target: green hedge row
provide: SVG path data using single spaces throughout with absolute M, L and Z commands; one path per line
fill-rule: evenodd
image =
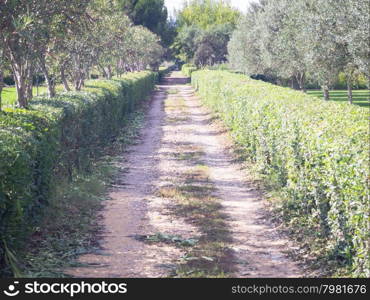
M 103 145 L 110 143 L 122 127 L 128 114 L 134 109 L 136 103 L 145 99 L 153 89 L 159 73 L 147 72 L 129 73 L 113 80 L 92 80 L 87 82 L 83 91 L 62 93 L 51 99 L 40 97 L 35 98 L 31 103 L 30 109 L 6 109 L 4 113 L 0 113 L 0 268 L 10 264 L 13 258 L 11 249 L 17 249 L 36 224 L 42 210 L 48 203 L 48 198 L 53 189 L 52 184 L 57 184 L 59 176 L 67 176 L 72 177 L 75 170 L 86 168 L 90 159 L 97 155 L 97 150 Z
M 292 221 L 309 228 L 326 241 L 327 250 L 336 261 L 341 261 L 350 268 L 353 276 L 370 276 L 369 265 L 369 193 L 367 181 L 369 173 L 369 138 L 368 110 L 357 106 L 324 101 L 290 89 L 250 79 L 246 76 L 222 71 L 197 71 L 192 74 L 192 82 L 205 104 L 217 112 L 231 130 L 237 144 L 241 146 L 246 156 L 257 167 L 259 172 L 280 188 L 286 194 L 284 208 Z
M 192 73 L 193 72 L 197 70 L 196 66 L 192 64 L 184 64 L 181 69 L 181 70 L 183 74 L 184 75 L 188 77 L 190 77 Z

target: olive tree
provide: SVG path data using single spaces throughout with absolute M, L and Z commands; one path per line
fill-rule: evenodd
M 245 16 L 241 17 L 234 31 L 228 44 L 228 60 L 231 67 L 238 71 L 249 75 L 256 74 L 263 74 L 265 70 L 261 56 L 261 50 L 259 46 L 259 39 L 261 35 L 260 29 L 257 25 L 257 21 L 260 16 L 260 10 L 263 8 L 257 4 L 253 4 Z
M 71 3 L 67 3 L 61 0 L 50 1 L 46 0 L 30 1 L 22 0 L 15 0 L 13 1 L 1 1 L 0 20 L 0 39 L 3 45 L 4 53 L 10 63 L 16 86 L 18 97 L 18 105 L 24 108 L 28 106 L 28 102 L 32 97 L 32 80 L 36 67 L 39 67 L 44 74 L 50 96 L 55 95 L 54 86 L 54 81 L 52 77 L 47 58 L 55 56 L 52 46 L 58 37 L 68 35 L 68 24 L 73 24 L 77 23 L 89 1 L 83 0 Z
M 45 5 L 45 1 L 32 1 L 18 0 L 16 1 L 1 1 L 0 22 L 0 40 L 3 46 L 4 53 L 9 60 L 15 80 L 18 97 L 18 102 L 19 106 L 24 108 L 28 106 L 28 101 L 32 96 L 32 79 L 35 57 L 37 49 L 34 43 L 37 39 L 41 25 L 39 14 L 42 14 Z
M 4 60 L 3 50 L 0 46 L 0 113 L 2 109 L 2 92 L 4 85 L 3 79 L 4 80 L 3 76 Z

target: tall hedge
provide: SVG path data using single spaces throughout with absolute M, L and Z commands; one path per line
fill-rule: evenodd
M 83 91 L 62 93 L 51 99 L 40 97 L 35 98 L 31 103 L 30 109 L 6 109 L 4 113 L 0 113 L 0 269 L 12 261 L 12 249 L 16 249 L 35 225 L 42 210 L 48 203 L 49 194 L 53 189 L 52 183 L 57 184 L 53 178 L 73 176 L 74 170 L 84 168 L 89 160 L 96 155 L 96 151 L 100 146 L 110 142 L 122 127 L 128 113 L 134 109 L 136 103 L 145 99 L 153 89 L 158 74 L 151 72 L 129 73 L 113 80 L 92 80 L 87 82 Z
M 369 193 L 367 181 L 369 173 L 369 135 L 368 110 L 357 106 L 326 101 L 286 88 L 250 79 L 246 76 L 222 71 L 198 71 L 192 73 L 192 84 L 196 88 L 204 103 L 218 113 L 230 129 L 235 140 L 242 148 L 246 156 L 257 167 L 259 172 L 277 185 L 286 194 L 284 208 L 292 219 L 297 218 L 301 226 L 308 226 L 327 241 L 327 250 L 338 260 L 344 261 L 352 269 L 354 276 L 369 276 Z

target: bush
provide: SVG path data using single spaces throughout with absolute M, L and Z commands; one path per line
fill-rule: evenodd
M 332 87 L 333 90 L 342 89 L 344 90 L 347 89 L 347 83 L 346 76 L 344 72 L 340 72 L 338 75 L 337 79 L 334 83 Z M 365 75 L 361 74 L 360 74 L 356 76 L 355 77 L 353 84 L 353 88 L 356 89 L 367 89 L 368 87 L 368 82 Z M 317 81 L 315 79 L 308 76 L 306 84 L 306 88 L 309 89 L 319 89 L 321 88 Z
M 326 253 L 349 267 L 353 276 L 369 276 L 369 210 L 367 177 L 369 173 L 368 138 L 369 130 L 366 109 L 351 105 L 323 101 L 300 92 L 251 79 L 246 76 L 222 71 L 197 71 L 192 74 L 192 83 L 199 93 L 203 102 L 217 113 L 231 130 L 236 142 L 243 150 L 249 161 L 253 162 L 258 171 L 285 194 L 283 208 L 291 222 L 298 222 L 301 226 L 308 227 L 327 244 Z
M 181 70 L 183 74 L 184 75 L 188 77 L 190 77 L 193 71 L 196 71 L 197 69 L 194 65 L 190 64 L 184 64 L 181 69 Z
M 146 98 L 153 88 L 157 77 L 157 73 L 147 72 L 130 73 L 114 80 L 94 80 L 88 81 L 83 91 L 62 93 L 51 99 L 40 97 L 34 98 L 29 110 L 19 109 L 7 109 L 0 116 L 0 262 L 1 268 L 14 264 L 14 256 L 11 250 L 19 248 L 27 235 L 32 232 L 37 223 L 44 207 L 48 205 L 48 199 L 60 176 L 72 177 L 75 170 L 86 169 L 90 160 L 98 155 L 98 151 L 102 146 L 111 142 L 122 127 L 128 113 L 132 111 L 136 103 Z

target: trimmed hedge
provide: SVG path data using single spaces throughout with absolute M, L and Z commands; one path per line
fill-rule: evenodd
M 246 76 L 222 71 L 197 71 L 192 74 L 192 84 L 196 88 L 204 103 L 216 112 L 230 129 L 237 144 L 241 146 L 249 161 L 253 162 L 257 169 L 285 193 L 284 210 L 294 224 L 310 228 L 320 237 L 326 241 L 327 251 L 336 260 L 346 264 L 350 269 L 353 276 L 370 276 L 369 265 L 369 193 L 367 181 L 369 173 L 369 137 L 368 110 L 357 106 L 324 101 L 297 91 L 250 79 Z
M 184 64 L 181 69 L 181 70 L 183 74 L 184 75 L 188 77 L 191 77 L 192 72 L 196 71 L 197 70 L 196 66 L 195 66 L 191 64 Z
M 110 143 L 122 127 L 128 114 L 134 109 L 136 103 L 145 99 L 153 89 L 159 74 L 151 72 L 139 72 L 128 74 L 113 80 L 89 80 L 82 92 L 70 92 L 62 93 L 51 99 L 40 97 L 35 98 L 31 103 L 30 109 L 7 109 L 0 116 L 0 268 L 10 264 L 13 260 L 12 249 L 17 249 L 36 224 L 43 207 L 48 206 L 48 198 L 53 189 L 52 184 L 57 184 L 57 179 L 61 176 L 73 176 L 74 170 L 86 168 L 90 159 L 97 156 L 98 149 L 103 145 Z

